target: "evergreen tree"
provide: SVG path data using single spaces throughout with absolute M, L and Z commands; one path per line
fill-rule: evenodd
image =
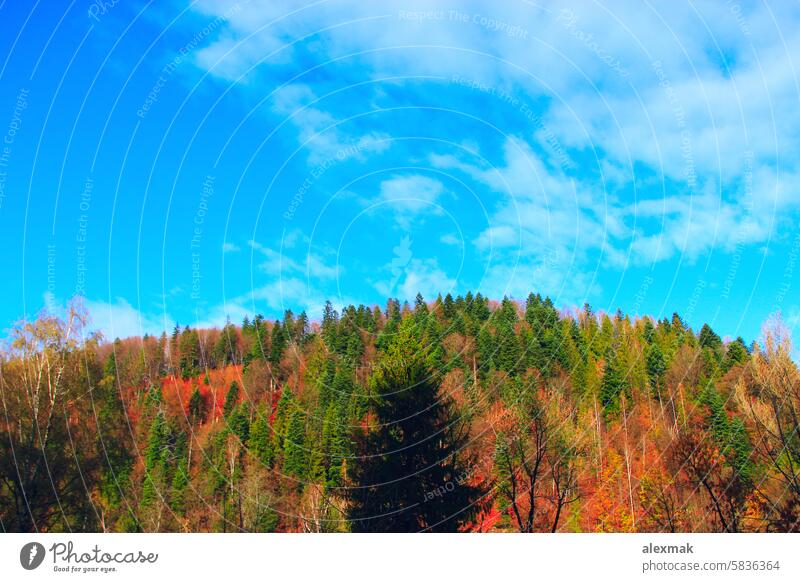
M 704 324 L 699 335 L 699 345 L 703 348 L 708 348 L 712 350 L 718 350 L 722 348 L 722 342 L 720 338 L 711 328 L 708 324 Z
M 273 366 L 275 367 L 279 366 L 288 341 L 286 331 L 279 321 L 275 321 L 272 329 L 270 351 L 270 355 L 269 359 Z
M 179 348 L 180 352 L 179 365 L 182 378 L 185 379 L 195 376 L 199 373 L 200 359 L 200 344 L 199 337 L 196 331 L 191 329 L 187 326 L 180 335 L 180 339 Z
M 667 369 L 666 359 L 660 347 L 657 343 L 653 343 L 647 348 L 646 357 L 646 367 L 650 385 L 654 394 L 660 398 L 660 392 L 663 381 L 664 375 Z
M 252 453 L 259 462 L 266 466 L 271 466 L 273 462 L 273 454 L 271 432 L 265 407 L 261 407 L 256 414 L 256 418 L 250 428 L 248 446 Z
M 507 319 L 503 319 L 498 326 L 497 331 L 497 352 L 495 355 L 494 362 L 497 368 L 510 374 L 515 374 L 520 363 L 521 356 L 519 343 L 513 327 L 513 323 Z
M 202 424 L 205 420 L 206 413 L 204 400 L 197 386 L 196 385 L 190 397 L 188 408 L 189 416 L 189 421 L 192 426 Z
M 477 337 L 477 348 L 480 366 L 482 371 L 485 373 L 495 368 L 494 358 L 496 350 L 495 340 L 486 327 L 486 325 L 479 330 Z
M 286 435 L 284 441 L 284 460 L 283 469 L 286 474 L 301 480 L 305 479 L 307 468 L 307 455 L 305 439 L 305 414 L 297 407 L 290 412 Z
M 116 355 L 121 344 L 117 341 L 107 359 L 104 368 L 105 376 L 98 384 L 94 394 L 97 417 L 97 450 L 106 461 L 102 466 L 100 490 L 104 501 L 112 508 L 117 508 L 123 500 L 133 465 L 133 458 L 130 452 L 133 448 L 126 420 L 126 413 L 120 394 Z
M 413 326 L 404 322 L 381 365 L 371 379 L 374 400 L 372 405 L 375 427 L 357 436 L 356 456 L 362 461 L 347 465 L 351 481 L 349 517 L 353 531 L 372 532 L 455 531 L 474 514 L 480 492 L 466 482 L 463 476 L 469 465 L 462 452 L 467 438 L 465 428 L 453 411 L 453 404 L 440 394 L 438 383 L 424 364 L 424 351 L 413 331 Z M 446 495 L 435 496 L 440 487 L 447 491 Z
M 614 351 L 609 351 L 606 360 L 606 365 L 600 388 L 600 401 L 607 418 L 615 417 L 620 411 L 620 395 L 627 390 L 627 381 L 619 359 Z
M 327 346 L 330 351 L 335 351 L 335 346 L 337 342 L 338 320 L 338 315 L 336 311 L 333 307 L 330 301 L 326 301 L 323 312 L 323 316 L 321 328 L 321 333 L 326 346 Z
M 234 407 L 228 418 L 228 427 L 230 431 L 238 440 L 243 445 L 249 441 L 250 424 L 249 419 L 249 408 L 246 402 Z
M 226 418 L 230 416 L 238 402 L 240 393 L 239 385 L 237 381 L 233 381 L 230 386 L 223 407 L 223 414 Z
M 168 453 L 168 428 L 163 412 L 158 412 L 151 425 L 147 441 L 144 460 L 145 470 L 145 478 L 142 496 L 142 505 L 147 506 L 153 503 L 163 488 L 165 473 L 165 465 Z
M 237 363 L 239 348 L 239 341 L 235 326 L 228 321 L 222 330 L 213 350 L 214 357 L 217 367 L 223 367 Z M 242 332 L 249 333 L 249 321 L 245 320 L 247 325 L 243 325 Z
M 729 371 L 734 366 L 743 364 L 746 362 L 750 355 L 743 339 L 740 337 L 727 345 L 726 354 L 723 362 L 722 371 L 725 372 Z
M 451 321 L 455 315 L 456 311 L 456 307 L 451 294 L 448 292 L 443 301 L 442 306 L 442 310 L 444 317 L 446 321 Z

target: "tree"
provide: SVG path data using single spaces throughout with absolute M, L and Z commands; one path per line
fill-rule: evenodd
M 747 496 L 751 485 L 737 472 L 720 451 L 713 438 L 700 426 L 694 424 L 680 434 L 671 452 L 671 469 L 674 474 L 685 473 L 691 487 L 706 497 L 708 505 L 707 509 L 716 519 L 713 530 L 724 532 L 742 532 Z
M 103 530 L 115 529 L 114 518 L 127 519 L 131 516 L 125 511 L 121 516 L 116 510 L 120 509 L 130 484 L 130 476 L 133 466 L 133 458 L 131 452 L 135 449 L 130 437 L 130 428 L 121 394 L 121 386 L 118 376 L 116 350 L 117 345 L 108 357 L 104 369 L 105 375 L 98 383 L 94 393 L 95 410 L 97 411 L 97 443 L 98 455 L 106 461 L 101 464 L 100 491 Z
M 240 389 L 237 381 L 233 381 L 229 387 L 223 407 L 223 415 L 227 418 L 230 416 L 239 400 L 240 394 Z
M 356 454 L 358 461 L 348 465 L 350 484 L 348 491 L 350 504 L 349 517 L 353 531 L 375 532 L 455 531 L 475 514 L 480 491 L 468 479 L 470 460 L 465 458 L 463 452 L 467 437 L 467 429 L 454 413 L 452 402 L 440 393 L 438 381 L 424 365 L 424 350 L 415 336 L 412 323 L 404 320 L 384 359 L 371 378 L 371 391 L 374 397 L 371 408 L 375 423 L 368 430 L 359 432 L 356 438 Z
M 667 363 L 663 352 L 656 342 L 647 347 L 646 358 L 646 367 L 650 385 L 653 392 L 657 398 L 661 399 L 661 389 L 664 379 L 664 375 L 667 369 Z
M 283 442 L 284 446 L 284 460 L 283 469 L 286 474 L 302 481 L 306 477 L 307 467 L 307 453 L 305 439 L 305 414 L 298 408 L 296 407 L 290 412 L 286 434 Z
M 740 337 L 728 344 L 722 366 L 722 371 L 726 372 L 737 365 L 741 365 L 747 362 L 750 356 L 750 354 L 742 338 Z
M 269 360 L 273 367 L 277 367 L 279 366 L 285 349 L 288 342 L 287 332 L 279 321 L 275 321 L 272 328 Z
M 518 529 L 522 534 L 537 531 L 557 531 L 564 507 L 577 500 L 577 477 L 576 458 L 577 436 L 569 428 L 573 412 L 555 394 L 549 408 L 535 392 L 535 388 L 517 380 L 505 385 L 503 392 L 503 400 L 508 414 L 496 439 L 494 456 L 496 481 L 495 491 L 499 499 L 501 509 L 510 509 Z
M 256 412 L 256 418 L 250 428 L 248 447 L 257 460 L 265 466 L 271 466 L 274 460 L 273 451 L 271 443 L 271 428 L 269 424 L 266 410 L 262 407 Z
M 235 364 L 239 358 L 240 344 L 238 335 L 235 327 L 228 321 L 221 331 L 213 350 L 214 359 L 218 367 L 223 367 Z
M 337 342 L 338 315 L 336 311 L 333 307 L 330 301 L 326 301 L 324 308 L 321 331 L 324 342 L 330 351 L 334 351 L 334 348 Z
M 45 314 L 33 322 L 25 323 L 12 331 L 12 340 L 6 356 L 0 362 L 0 391 L 5 412 L 0 428 L 0 521 L 4 530 L 18 532 L 95 530 L 96 516 L 82 479 L 94 484 L 98 478 L 96 448 L 90 431 L 92 415 L 86 388 L 100 377 L 102 370 L 91 355 L 97 339 L 89 337 L 88 345 L 82 342 L 86 315 L 79 305 L 71 304 L 64 320 Z M 69 433 L 67 418 L 78 421 Z M 74 470 L 77 461 L 84 473 Z
M 516 373 L 521 358 L 519 342 L 513 326 L 513 320 L 504 319 L 499 322 L 497 329 L 497 351 L 494 357 L 494 361 L 498 369 L 510 374 Z
M 708 324 L 704 324 L 701 329 L 698 340 L 701 348 L 708 348 L 715 351 L 722 348 L 722 343 L 721 339 L 712 329 Z
M 627 382 L 622 369 L 618 358 L 616 352 L 610 350 L 606 359 L 606 366 L 600 388 L 600 400 L 607 418 L 615 417 L 620 411 L 620 395 L 627 390 Z
M 182 378 L 185 379 L 198 375 L 200 370 L 200 344 L 199 337 L 196 330 L 192 330 L 187 326 L 180 335 L 179 349 L 180 353 L 179 364 Z
M 753 381 L 748 385 L 742 377 L 737 382 L 735 394 L 737 402 L 753 431 L 754 454 L 758 463 L 766 469 L 759 486 L 761 505 L 767 529 L 771 531 L 795 532 L 800 531 L 800 372 L 791 357 L 792 347 L 790 335 L 778 318 L 768 322 L 764 330 L 765 350 L 756 352 L 749 366 Z M 743 427 L 737 427 L 737 431 L 744 431 Z

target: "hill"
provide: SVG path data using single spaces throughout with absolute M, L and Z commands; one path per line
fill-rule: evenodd
M 74 306 L 63 319 L 49 315 L 19 326 L 2 354 L 0 382 L 4 412 L 0 420 L 0 520 L 4 531 L 612 531 L 800 531 L 800 380 L 786 332 L 776 321 L 766 327 L 763 345 L 723 341 L 707 324 L 695 333 L 677 315 L 661 320 L 595 313 L 587 306 L 577 313 L 559 313 L 549 299 L 531 293 L 524 305 L 507 299 L 497 302 L 470 293 L 407 306 L 390 299 L 385 308 L 350 305 L 339 313 L 328 303 L 321 323 L 289 312 L 272 323 L 259 316 L 219 329 L 176 328 L 168 335 L 106 340 L 84 333 L 86 314 Z

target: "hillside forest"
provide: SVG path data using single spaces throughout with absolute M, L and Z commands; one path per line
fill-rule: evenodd
M 402 303 L 391 298 L 384 307 L 326 305 L 320 321 L 289 311 L 273 322 L 259 315 L 212 330 L 178 326 L 164 333 L 111 340 L 91 331 L 90 317 L 76 300 L 60 315 L 45 313 L 12 329 L 0 356 L 0 529 L 11 532 L 800 532 L 800 379 L 787 332 L 777 316 L 766 324 L 760 341 L 724 340 L 708 325 L 694 331 L 677 314 L 662 319 L 593 312 L 590 307 L 559 311 L 549 299 L 533 293 L 524 301 L 491 301 L 479 293 Z

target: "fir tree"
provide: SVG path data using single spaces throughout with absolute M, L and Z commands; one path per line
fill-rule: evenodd
M 266 466 L 271 466 L 273 462 L 272 438 L 266 410 L 262 406 L 256 414 L 256 418 L 250 428 L 248 446 L 252 453 L 259 462 Z
M 197 386 L 195 386 L 190 398 L 188 407 L 189 421 L 192 426 L 202 424 L 205 420 L 206 413 L 204 400 Z
M 621 368 L 620 362 L 615 352 L 609 351 L 606 361 L 606 365 L 600 388 L 600 401 L 607 418 L 611 418 L 617 415 L 620 410 L 620 395 L 627 390 L 627 381 Z
M 453 411 L 451 402 L 440 394 L 438 384 L 424 364 L 424 350 L 415 336 L 412 325 L 404 323 L 383 362 L 370 381 L 375 399 L 372 406 L 376 427 L 357 436 L 356 455 L 360 462 L 347 465 L 353 486 L 348 489 L 350 497 L 349 517 L 354 531 L 372 532 L 455 531 L 477 511 L 475 503 L 481 493 L 461 478 L 469 466 L 462 453 L 467 437 L 463 425 Z M 437 496 L 434 492 L 445 487 L 448 494 Z
M 287 344 L 288 339 L 284 328 L 279 321 L 275 321 L 272 329 L 270 351 L 270 355 L 269 359 L 273 366 L 279 366 L 285 349 Z
M 650 385 L 655 395 L 660 398 L 660 392 L 667 366 L 666 359 L 660 347 L 657 343 L 653 343 L 647 348 L 646 357 L 646 367 Z
M 237 381 L 233 381 L 229 387 L 223 407 L 223 414 L 227 419 L 237 404 L 239 399 L 240 391 L 239 385 Z
M 305 414 L 298 408 L 294 408 L 289 415 L 288 425 L 284 442 L 284 460 L 283 469 L 286 474 L 301 480 L 305 479 L 307 467 L 307 452 L 305 446 Z

